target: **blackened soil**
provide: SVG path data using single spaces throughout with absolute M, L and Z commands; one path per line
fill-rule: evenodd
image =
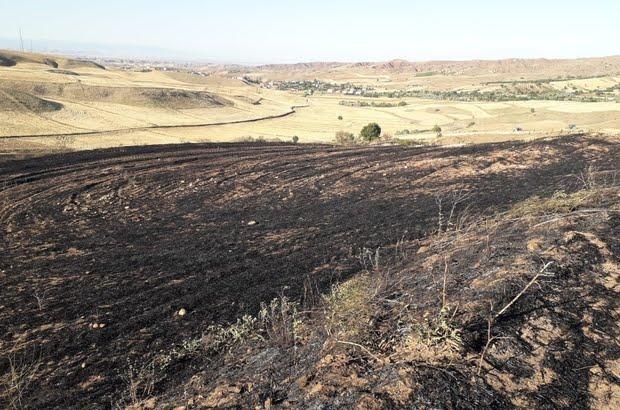
M 246 313 L 255 313 L 260 303 L 284 293 L 302 301 L 309 286 L 322 289 L 360 270 L 358 256 L 363 248 L 373 248 L 427 235 L 437 227 L 439 197 L 448 210 L 455 191 L 468 192 L 471 213 L 479 214 L 501 209 L 536 194 L 546 197 L 561 188 L 567 191 L 579 188 L 576 176 L 590 164 L 603 171 L 617 161 L 620 147 L 612 142 L 581 137 L 529 143 L 509 143 L 453 148 L 362 147 L 347 149 L 311 145 L 217 144 L 142 147 L 82 152 L 9 162 L 0 166 L 0 372 L 7 372 L 9 354 L 27 355 L 41 364 L 23 402 L 30 408 L 108 408 L 125 386 L 120 375 L 129 358 L 146 357 L 201 334 L 210 324 L 229 322 Z M 181 318 L 176 314 L 182 307 L 188 313 Z

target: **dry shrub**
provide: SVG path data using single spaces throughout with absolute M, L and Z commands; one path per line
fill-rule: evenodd
M 22 399 L 27 389 L 34 379 L 40 365 L 40 361 L 31 362 L 19 359 L 13 355 L 8 356 L 8 372 L 0 377 L 0 403 L 6 403 L 7 408 L 18 409 L 23 408 Z
M 298 312 L 298 307 L 296 303 L 291 301 L 284 296 L 274 299 L 268 304 L 262 303 L 259 318 L 262 330 L 270 341 L 274 342 L 282 347 L 288 347 L 295 344 L 301 322 Z
M 426 315 L 422 322 L 417 322 L 411 327 L 411 331 L 405 338 L 402 351 L 408 359 L 433 364 L 457 359 L 463 347 L 461 336 L 461 331 L 453 322 L 453 314 L 448 307 L 443 307 L 437 316 L 432 316 Z
M 325 297 L 326 312 L 325 313 L 326 327 L 328 334 L 349 341 L 362 341 L 368 336 L 369 326 L 372 320 L 373 312 L 372 308 L 375 295 L 373 283 L 371 276 L 367 274 L 363 274 L 333 287 L 331 293 Z
M 263 303 L 258 316 L 245 315 L 229 326 L 211 325 L 201 339 L 202 349 L 205 354 L 209 356 L 228 351 L 245 343 L 253 341 L 268 341 L 283 347 L 291 346 L 295 343 L 301 321 L 298 312 L 298 304 L 284 296 L 272 300 L 269 304 Z M 194 343 L 187 342 L 188 349 L 195 353 Z
M 570 213 L 581 207 L 594 204 L 601 193 L 596 190 L 582 190 L 571 194 L 567 194 L 563 191 L 557 191 L 549 198 L 541 198 L 537 196 L 533 196 L 515 205 L 509 212 L 509 216 L 514 217 L 541 216 L 539 215 Z
M 130 406 L 138 404 L 142 400 L 151 396 L 153 392 L 156 380 L 155 362 L 151 361 L 143 363 L 129 363 L 125 372 L 121 377 L 127 385 L 127 391 L 124 403 Z M 121 407 L 122 403 L 118 403 L 117 407 Z
M 235 140 L 235 142 L 250 143 L 266 143 L 267 141 L 264 137 L 260 136 L 259 137 L 249 136 L 244 136 Z
M 355 135 L 349 132 L 342 131 L 338 131 L 335 135 L 335 143 L 337 144 L 344 145 L 348 145 L 355 144 L 356 140 Z
M 236 323 L 227 326 L 217 325 L 213 325 L 208 328 L 206 333 L 202 336 L 202 342 L 206 355 L 213 355 L 228 350 L 240 344 L 250 340 L 260 339 L 261 337 L 258 332 L 258 319 L 249 315 L 245 315 L 241 318 L 237 319 Z

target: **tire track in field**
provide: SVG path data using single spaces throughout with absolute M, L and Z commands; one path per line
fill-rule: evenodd
M 43 364 L 30 398 L 33 408 L 64 408 L 105 407 L 126 387 L 118 377 L 130 356 L 147 359 L 156 352 L 168 351 L 186 340 L 197 339 L 210 324 L 233 322 L 243 314 L 255 314 L 262 303 L 284 293 L 301 301 L 305 281 L 324 289 L 360 270 L 357 257 L 362 249 L 388 246 L 403 238 L 417 240 L 436 227 L 436 194 L 448 194 L 464 186 L 473 187 L 470 212 L 474 216 L 491 207 L 505 207 L 529 197 L 571 188 L 568 180 L 594 162 L 598 169 L 618 170 L 619 145 L 586 138 L 571 138 L 529 143 L 508 143 L 456 148 L 368 147 L 338 148 L 322 145 L 252 144 L 202 144 L 136 147 L 77 152 L 1 164 L 0 181 L 10 181 L 0 190 L 0 355 L 16 341 L 36 345 Z M 92 375 L 105 375 L 105 380 L 90 391 L 80 387 Z M 480 174 L 476 165 L 492 165 L 499 160 L 504 165 Z M 181 320 L 175 313 L 182 307 L 189 313 Z M 35 300 L 46 289 L 42 308 Z M 105 323 L 104 329 L 92 329 L 91 323 Z

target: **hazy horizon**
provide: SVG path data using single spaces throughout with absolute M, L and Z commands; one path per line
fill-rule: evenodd
M 615 40 L 620 37 L 620 29 L 615 21 L 620 14 L 620 3 L 609 0 L 594 0 L 585 4 L 579 1 L 549 1 L 544 3 L 527 0 L 505 4 L 484 0 L 466 4 L 453 0 L 436 2 L 432 4 L 399 0 L 329 2 L 320 0 L 307 4 L 293 4 L 279 0 L 258 4 L 242 0 L 213 4 L 190 0 L 181 0 L 174 3 L 138 1 L 127 2 L 113 1 L 81 7 L 76 1 L 59 0 L 51 7 L 42 6 L 37 0 L 4 5 L 5 23 L 0 28 L 0 47 L 16 49 L 20 47 L 18 33 L 22 29 L 25 50 L 29 51 L 31 40 L 33 51 L 89 55 L 97 57 L 160 59 L 200 62 L 251 64 L 291 63 L 327 61 L 342 62 L 405 60 L 412 61 L 455 60 L 493 60 L 511 58 L 575 58 L 611 56 L 620 54 Z

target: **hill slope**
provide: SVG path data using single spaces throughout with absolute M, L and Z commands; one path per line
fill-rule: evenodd
M 9 50 L 0 50 L 0 66 L 6 67 L 10 67 L 25 63 L 45 65 L 54 68 L 68 69 L 73 68 L 87 68 L 106 69 L 103 66 L 94 62 L 86 60 L 80 60 L 57 56 L 33 53 L 20 52 Z
M 472 76 L 492 74 L 517 74 L 591 76 L 616 74 L 620 73 L 620 56 L 611 56 L 575 59 L 515 59 L 493 60 L 443 61 L 413 62 L 402 60 L 394 60 L 386 62 L 368 62 L 350 63 L 324 62 L 289 64 L 274 64 L 259 66 L 257 70 L 270 71 L 343 71 L 350 70 L 377 74 L 414 73 L 440 73 L 450 75 L 465 75 Z
M 348 149 L 309 145 L 263 144 L 154 146 L 83 152 L 5 163 L 0 170 L 0 240 L 0 372 L 4 386 L 10 386 L 15 362 L 27 381 L 19 399 L 29 408 L 82 408 L 86 406 L 188 407 L 377 408 L 450 408 L 615 407 L 618 396 L 618 282 L 620 247 L 619 190 L 613 175 L 620 169 L 620 143 L 583 136 L 526 143 L 506 143 L 453 148 L 361 147 Z M 5 389 L 4 401 L 15 400 L 15 389 Z

